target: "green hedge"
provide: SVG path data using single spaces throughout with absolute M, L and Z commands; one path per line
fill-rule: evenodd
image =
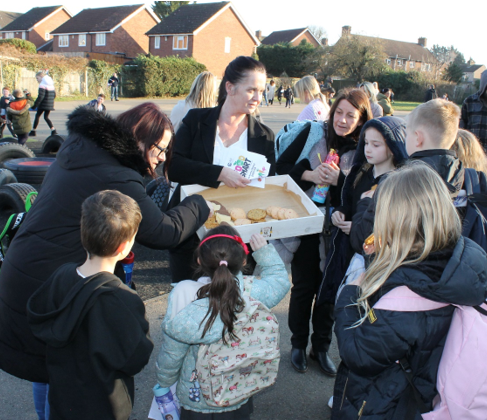
M 129 65 L 124 66 L 122 71 L 124 96 L 133 97 L 147 96 L 151 97 L 166 96 L 180 96 L 188 94 L 193 81 L 198 74 L 206 70 L 205 66 L 197 62 L 192 58 L 166 57 L 162 58 L 151 55 L 147 56 L 140 55 Z
M 37 52 L 36 46 L 31 42 L 25 40 L 14 38 L 10 38 L 12 39 L 0 39 L 0 45 L 5 44 L 9 44 L 19 49 L 19 50 L 33 54 L 36 54 Z

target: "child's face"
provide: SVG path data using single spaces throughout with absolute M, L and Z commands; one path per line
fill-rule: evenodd
M 9 92 L 10 93 L 8 89 L 3 89 L 2 92 L 3 96 L 5 97 L 9 96 Z
M 368 163 L 374 165 L 378 165 L 390 160 L 392 160 L 393 156 L 386 144 L 385 140 L 379 131 L 374 128 L 368 128 L 365 133 L 365 142 L 364 153 Z

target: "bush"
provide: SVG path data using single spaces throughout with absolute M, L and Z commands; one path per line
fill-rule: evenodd
M 192 58 L 166 57 L 147 56 L 139 55 L 130 65 L 123 68 L 124 81 L 124 90 L 125 96 L 148 96 L 152 97 L 163 96 L 180 96 L 188 94 L 193 81 L 198 74 L 206 70 L 205 66 L 197 62 Z
M 119 73 L 121 65 L 106 62 L 102 60 L 91 60 L 88 64 L 88 68 L 90 69 L 89 82 L 89 86 L 88 91 L 90 95 L 96 96 L 102 92 L 107 93 L 108 91 L 108 79 L 115 73 Z
M 31 53 L 32 54 L 36 54 L 37 52 L 36 46 L 31 42 L 25 40 L 14 38 L 12 39 L 0 39 L 0 46 L 3 44 L 11 45 L 20 50 L 23 52 Z

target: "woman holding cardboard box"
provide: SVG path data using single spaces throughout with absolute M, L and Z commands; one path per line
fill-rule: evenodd
M 341 91 L 331 108 L 328 121 L 324 123 L 324 136 L 320 143 L 323 156 L 316 153 L 317 147 L 310 148 L 306 145 L 311 127 L 302 130 L 284 152 L 280 155 L 276 165 L 278 174 L 289 174 L 303 190 L 311 196 L 316 185 L 325 184 L 331 185 L 328 192 L 331 207 L 337 207 L 340 203 L 341 192 L 346 176 L 350 170 L 361 129 L 364 123 L 372 118 L 368 97 L 358 89 Z M 308 366 L 306 353 L 310 332 L 310 318 L 314 329 L 311 338 L 312 347 L 309 356 L 318 362 L 323 373 L 332 376 L 336 376 L 336 368 L 328 355 L 328 350 L 331 343 L 334 305 L 330 304 L 312 305 L 323 275 L 320 263 L 324 259 L 320 257 L 320 233 L 302 237 L 291 264 L 293 287 L 291 293 L 289 313 L 289 326 L 292 333 L 292 345 L 291 362 L 294 369 L 301 373 L 307 372 Z M 335 149 L 340 159 L 339 165 L 324 163 L 326 155 L 331 149 Z M 307 157 L 298 160 L 307 148 Z
M 274 175 L 275 167 L 274 142 L 274 134 L 271 129 L 259 122 L 253 115 L 262 100 L 262 95 L 266 86 L 266 71 L 264 65 L 251 57 L 241 56 L 233 60 L 227 67 L 220 86 L 219 105 L 214 108 L 193 109 L 188 112 L 176 134 L 171 162 L 168 169 L 169 179 L 182 185 L 197 184 L 217 188 L 221 182 L 232 188 L 241 188 L 246 186 L 250 181 L 224 165 L 222 160 L 225 150 L 232 147 L 245 149 L 265 156 L 271 165 L 270 175 Z M 185 243 L 170 252 L 170 262 L 173 281 L 177 281 L 192 278 L 194 274 L 193 265 L 193 252 L 199 241 L 196 234 Z M 176 205 L 180 199 L 179 187 L 173 195 L 170 206 Z

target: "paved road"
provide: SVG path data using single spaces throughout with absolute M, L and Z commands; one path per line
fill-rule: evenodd
M 254 402 L 255 408 L 253 420 L 329 419 L 330 411 L 326 404 L 332 393 L 334 380 L 320 373 L 316 364 L 310 361 L 310 370 L 305 374 L 296 373 L 291 367 L 289 360 L 290 350 L 290 332 L 287 326 L 287 311 L 289 300 L 289 294 L 275 309 L 281 328 L 281 341 L 282 357 L 277 385 L 257 395 Z M 131 420 L 139 420 L 146 419 L 152 397 L 151 387 L 155 384 L 154 365 L 160 342 L 160 323 L 167 306 L 167 292 L 170 282 L 166 252 L 151 250 L 135 245 L 136 263 L 133 280 L 139 285 L 139 293 L 145 302 L 151 328 L 151 333 L 155 343 L 155 350 L 149 364 L 136 378 L 136 401 Z M 0 371 L 0 420 L 37 420 L 33 405 L 30 383 L 20 380 Z M 285 124 L 294 120 L 305 106 L 297 104 L 290 110 L 276 104 L 272 106 L 260 108 L 265 123 L 277 133 Z M 51 114 L 53 123 L 60 134 L 67 134 L 65 126 L 66 117 L 76 106 L 84 104 L 84 101 L 56 102 L 56 111 Z M 135 99 L 106 103 L 109 113 L 115 116 L 144 101 Z M 28 146 L 38 151 L 49 131 L 45 122 L 41 121 L 37 133 L 37 139 L 29 140 Z M 154 100 L 165 112 L 169 113 L 178 100 Z M 338 365 L 339 357 L 334 340 L 329 354 Z

